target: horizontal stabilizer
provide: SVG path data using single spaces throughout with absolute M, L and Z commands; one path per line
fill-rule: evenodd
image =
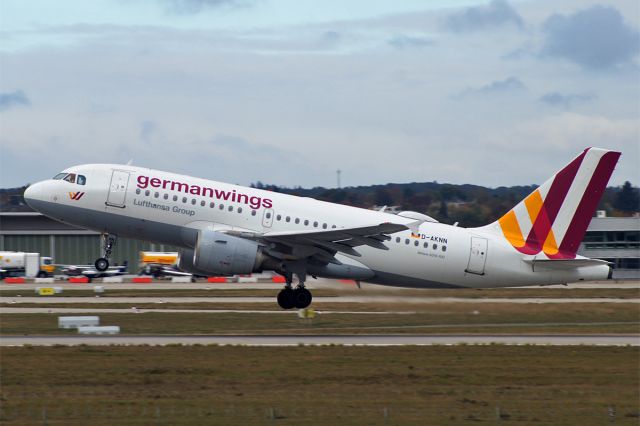
M 565 270 L 588 266 L 609 265 L 609 262 L 599 259 L 582 258 L 568 259 L 553 259 L 537 258 L 533 256 L 522 259 L 527 263 L 531 264 L 534 270 L 538 269 L 555 270 Z

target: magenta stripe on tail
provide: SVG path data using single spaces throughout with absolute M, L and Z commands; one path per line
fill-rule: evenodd
M 607 152 L 600 160 L 582 197 L 577 209 L 564 237 L 560 246 L 558 255 L 551 257 L 574 257 L 583 238 L 597 205 L 600 200 L 617 162 L 621 154 L 620 152 Z
M 540 252 L 561 207 L 567 195 L 585 157 L 589 149 L 585 149 L 582 154 L 577 157 L 570 163 L 557 173 L 545 198 L 541 211 L 537 217 L 529 234 L 524 249 L 529 254 L 535 254 Z

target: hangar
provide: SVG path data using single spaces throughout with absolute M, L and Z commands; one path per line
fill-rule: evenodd
M 37 252 L 44 256 L 51 256 L 56 264 L 75 265 L 92 265 L 100 255 L 100 233 L 83 229 L 51 219 L 37 212 L 0 212 L 0 251 L 16 251 Z M 113 259 L 114 265 L 129 264 L 129 273 L 138 273 L 139 251 L 178 251 L 176 247 L 123 238 L 118 239 Z

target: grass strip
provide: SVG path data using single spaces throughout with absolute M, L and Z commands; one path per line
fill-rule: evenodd
M 509 421 L 525 424 L 580 425 L 584 426 L 608 424 L 638 425 L 640 386 L 637 370 L 640 349 L 627 347 L 553 347 L 492 345 L 488 346 L 380 347 L 302 347 L 284 348 L 225 346 L 109 347 L 48 347 L 0 348 L 0 374 L 2 378 L 0 420 L 4 424 L 200 424 L 345 424 L 400 424 L 404 425 L 490 423 Z

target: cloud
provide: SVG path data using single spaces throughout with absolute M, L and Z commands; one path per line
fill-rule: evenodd
M 31 102 L 30 101 L 23 91 L 19 90 L 11 93 L 0 93 L 0 111 L 5 111 L 14 107 L 21 106 L 30 106 Z
M 511 76 L 503 80 L 494 81 L 479 88 L 467 88 L 458 95 L 457 98 L 462 98 L 471 95 L 489 95 L 516 92 L 526 90 L 526 87 L 519 78 Z
M 568 109 L 577 103 L 582 103 L 590 101 L 596 98 L 591 94 L 562 94 L 558 92 L 551 92 L 543 95 L 539 100 L 542 102 L 552 106 Z
M 597 5 L 567 16 L 554 14 L 545 21 L 543 28 L 546 36 L 541 55 L 566 59 L 575 63 L 586 69 L 600 70 L 609 69 L 630 62 L 640 51 L 640 32 L 625 23 L 622 16 L 618 10 L 612 7 Z
M 433 45 L 435 43 L 431 40 L 423 37 L 415 37 L 403 35 L 399 35 L 388 40 L 388 44 L 398 49 L 422 48 L 424 47 Z
M 157 0 L 162 4 L 163 4 L 168 12 L 182 14 L 196 14 L 208 9 L 229 8 L 249 6 L 255 1 L 252 0 Z
M 456 32 L 465 32 L 481 30 L 483 29 L 511 24 L 519 28 L 523 28 L 524 24 L 523 20 L 517 12 L 504 0 L 494 0 L 487 5 L 470 7 L 448 16 L 445 21 L 445 27 L 450 30 Z
M 157 124 L 153 121 L 149 120 L 145 120 L 140 123 L 140 129 L 139 136 L 142 142 L 146 144 L 150 143 L 152 138 L 157 130 Z

